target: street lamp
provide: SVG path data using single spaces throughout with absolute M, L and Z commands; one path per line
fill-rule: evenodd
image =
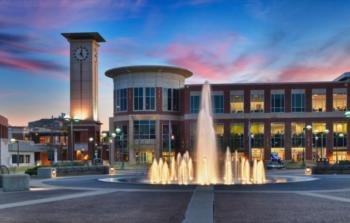
M 306 132 L 312 130 L 312 126 L 310 125 L 306 125 L 303 129 L 305 133 L 305 143 L 303 153 L 303 167 L 305 167 L 305 159 L 306 153 L 305 155 L 306 151 L 306 146 L 307 142 L 306 138 L 307 140 Z
M 16 143 L 17 145 L 17 160 L 16 158 L 17 163 L 17 167 L 19 167 L 19 141 L 14 138 L 11 138 L 10 142 L 11 140 L 11 143 Z
M 76 123 L 80 121 L 80 119 L 76 118 L 72 118 L 68 115 L 65 115 L 64 117 L 64 121 L 65 120 L 70 123 L 70 129 L 71 145 L 71 161 L 75 160 L 74 159 L 74 142 L 73 127 L 73 123 L 76 122 Z
M 118 126 L 115 130 L 116 133 L 116 137 L 118 134 L 119 138 L 119 139 L 121 143 L 121 150 L 122 160 L 122 164 L 121 169 L 124 169 L 125 167 L 124 152 L 124 144 L 123 139 L 124 135 L 121 128 L 119 127 Z
M 110 166 L 112 166 L 112 145 L 116 136 L 116 133 L 112 132 L 113 133 L 108 133 L 108 135 L 106 132 L 102 133 L 102 136 L 104 140 L 106 137 L 109 144 L 109 158 Z

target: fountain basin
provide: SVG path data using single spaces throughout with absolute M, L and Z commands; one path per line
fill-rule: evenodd
M 151 184 L 147 176 L 148 175 L 131 175 L 129 176 L 123 176 L 104 178 L 98 180 L 100 181 L 110 183 L 131 184 L 157 185 L 161 185 L 165 186 L 169 185 L 174 185 L 187 186 L 176 182 L 171 182 L 168 184 Z M 303 176 L 283 175 L 267 175 L 266 182 L 263 184 L 276 184 L 293 183 L 310 181 L 317 180 L 318 178 L 307 176 Z M 261 184 L 234 184 L 226 185 L 224 184 L 224 180 L 221 181 L 215 184 L 216 185 L 232 186 L 233 185 L 263 185 Z M 191 182 L 187 185 L 201 185 L 195 182 Z

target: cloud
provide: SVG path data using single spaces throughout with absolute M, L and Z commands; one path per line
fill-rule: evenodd
M 44 77 L 50 77 L 56 79 L 61 79 L 65 80 L 68 78 L 66 74 L 67 73 L 67 69 L 66 67 L 51 61 L 47 60 L 37 59 L 33 59 L 14 57 L 6 53 L 0 53 L 0 68 L 14 69 L 16 70 L 25 71 L 27 75 L 28 74 L 33 76 Z M 45 74 L 44 74 L 40 72 L 45 72 Z

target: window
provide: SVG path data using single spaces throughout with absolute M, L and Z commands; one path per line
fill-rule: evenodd
M 26 163 L 30 163 L 30 155 L 20 155 L 18 156 L 19 158 L 19 162 L 17 163 L 23 163 L 21 164 Z M 17 162 L 17 154 L 13 154 L 11 158 L 12 158 L 12 164 L 16 164 Z
M 137 111 L 142 111 L 147 110 L 147 111 L 151 110 L 155 110 L 155 88 L 152 88 L 148 87 L 146 88 L 134 88 L 134 110 Z
M 305 147 L 305 134 L 304 130 L 305 126 L 305 123 L 297 123 L 293 122 L 291 123 L 292 133 L 292 147 Z
M 225 125 L 221 124 L 216 123 L 215 125 L 214 123 L 215 132 L 217 140 L 217 147 L 221 149 L 221 151 L 225 151 L 224 144 L 224 126 Z
M 251 140 L 251 148 L 264 148 L 264 123 L 252 123 L 250 128 Z
M 250 111 L 253 112 L 264 112 L 264 91 L 262 90 L 252 90 L 250 94 Z
M 179 142 L 178 125 L 171 124 L 171 129 L 169 128 L 169 124 L 163 124 L 162 127 L 162 140 L 163 144 L 162 151 L 162 156 L 165 157 L 169 157 L 169 139 L 171 142 L 170 153 L 170 157 L 173 156 L 175 156 L 175 151 L 179 146 L 178 144 Z
M 114 140 L 116 150 L 116 154 L 115 154 L 118 161 L 123 161 L 121 160 L 127 161 L 129 160 L 128 141 L 128 125 L 124 124 L 125 125 L 116 125 L 114 129 L 118 128 L 121 129 L 121 132 L 116 135 L 116 140 Z
M 153 120 L 138 120 L 134 121 L 134 139 L 155 139 L 155 121 Z
M 312 111 L 315 112 L 325 112 L 326 110 L 326 93 L 325 89 L 313 89 L 312 92 Z
M 235 123 L 230 125 L 230 147 L 234 150 L 244 150 L 244 124 L 242 123 Z
M 333 89 L 333 110 L 336 111 L 346 111 L 347 105 L 347 97 L 346 88 L 335 88 L 337 89 Z
M 193 113 L 197 113 L 199 112 L 200 100 L 200 96 L 198 95 L 191 95 L 190 98 L 190 112 Z
M 242 113 L 244 110 L 244 98 L 243 91 L 231 91 L 230 96 L 230 105 L 231 113 Z
M 163 95 L 162 93 L 163 101 L 163 111 L 179 111 L 179 90 L 177 89 L 163 88 Z
M 139 111 L 143 110 L 143 88 L 134 88 L 134 109 L 135 111 Z
M 283 112 L 285 111 L 284 104 L 285 106 L 284 96 L 284 92 L 280 91 L 273 91 L 271 95 L 271 112 Z
M 127 97 L 128 89 L 124 88 L 126 89 L 117 89 L 116 92 L 116 110 L 119 111 L 127 111 L 127 103 L 128 99 Z
M 305 94 L 303 90 L 292 90 L 292 109 L 291 107 L 292 112 L 304 112 L 305 110 Z
M 271 147 L 279 148 L 284 147 L 284 139 L 285 127 L 283 123 L 271 123 Z
M 347 146 L 347 139 L 346 141 L 347 135 L 347 123 L 334 123 L 333 126 L 333 130 L 334 138 L 333 136 L 334 142 L 333 144 L 335 148 L 333 149 L 345 149 Z
M 211 96 L 213 97 L 213 104 L 212 102 L 213 109 L 213 113 L 223 113 L 224 111 L 224 96 L 222 95 L 215 95 Z
M 146 95 L 145 102 L 146 100 L 145 106 L 145 110 L 155 110 L 155 88 L 145 88 L 146 94 Z
M 312 145 L 313 155 L 314 159 L 318 160 L 320 158 L 325 158 L 326 156 L 327 137 L 328 131 L 326 128 L 326 123 L 312 123 Z

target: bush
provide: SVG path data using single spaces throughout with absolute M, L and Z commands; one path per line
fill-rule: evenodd
M 28 168 L 25 172 L 25 174 L 27 174 L 31 176 L 36 176 L 37 174 L 37 172 L 38 168 L 45 167 L 47 166 L 36 166 L 32 168 Z

